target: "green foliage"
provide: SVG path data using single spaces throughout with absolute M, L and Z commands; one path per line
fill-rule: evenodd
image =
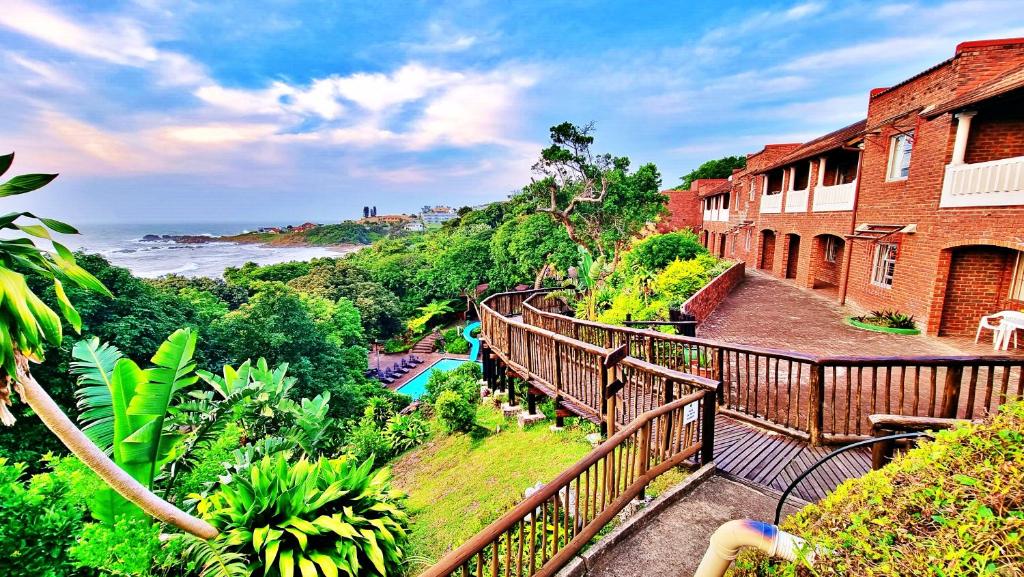
M 808 506 L 781 525 L 829 554 L 817 556 L 813 570 L 784 562 L 767 560 L 760 554 L 744 554 L 733 569 L 735 576 L 814 575 L 1018 575 L 1024 555 L 1024 514 L 1021 507 L 1024 482 L 1024 402 L 1018 401 L 1006 405 L 982 424 L 963 425 L 954 430 L 939 432 L 934 442 L 924 442 L 884 468 L 845 483 L 818 504 Z
M 160 526 L 148 519 L 131 516 L 118 517 L 111 523 L 90 523 L 84 527 L 77 542 L 70 547 L 70 553 L 75 560 L 77 566 L 89 568 L 106 574 L 139 577 L 149 577 L 155 574 L 153 561 L 160 551 Z
M 450 354 L 467 354 L 470 349 L 470 344 L 462 335 L 459 329 L 455 328 L 444 330 L 442 334 L 445 346 L 444 351 Z
M 675 303 L 682 303 L 710 281 L 710 276 L 706 260 L 700 258 L 691 260 L 677 260 L 668 265 L 655 279 L 653 284 L 654 290 L 668 300 Z
M 374 460 L 374 462 L 381 463 L 387 460 L 392 451 L 392 444 L 384 429 L 369 416 L 365 416 L 350 428 L 346 437 L 348 445 L 348 451 L 356 460 Z
M 914 316 L 892 310 L 885 309 L 885 310 L 872 311 L 869 315 L 854 317 L 857 321 L 889 328 L 908 329 L 915 329 L 917 328 Z
M 214 320 L 223 316 L 229 312 L 229 304 L 211 292 L 190 287 L 185 287 L 178 292 L 179 296 L 191 306 L 194 310 L 198 321 L 204 325 L 208 324 Z
M 417 413 L 403 415 L 395 415 L 388 420 L 385 433 L 393 454 L 399 454 L 424 442 L 430 437 L 430 430 L 426 421 Z
M 539 271 L 550 262 L 557 270 L 564 271 L 576 264 L 577 258 L 576 248 L 568 236 L 565 227 L 553 221 L 548 215 L 539 212 L 508 219 L 495 229 L 490 245 L 490 254 L 493 265 L 489 280 L 498 287 L 508 289 L 520 283 L 532 284 Z
M 479 364 L 474 362 L 468 362 L 448 371 L 435 370 L 431 374 L 426 385 L 426 392 L 421 399 L 427 402 L 432 402 L 440 397 L 438 396 L 446 391 L 454 391 L 468 403 L 474 404 L 479 400 L 480 396 L 478 381 L 482 378 L 482 370 Z
M 417 308 L 420 314 L 408 322 L 407 325 L 409 332 L 415 335 L 423 333 L 428 327 L 428 323 L 436 317 L 445 315 L 454 311 L 450 302 L 434 300 L 424 306 Z
M 10 464 L 6 459 L 0 458 L 0 561 L 6 575 L 12 577 L 62 577 L 74 574 L 73 561 L 69 555 L 68 544 L 82 529 L 85 509 L 81 501 L 71 494 L 74 478 L 56 471 L 36 475 L 25 481 L 26 465 L 18 463 Z
M 390 488 L 390 474 L 385 468 L 372 473 L 372 463 L 368 461 L 360 465 L 349 459 L 320 459 L 312 462 L 305 459 L 290 464 L 285 452 L 262 459 L 226 483 L 222 483 L 214 494 L 200 502 L 199 513 L 222 532 L 219 538 L 222 549 L 248 557 L 251 571 L 274 577 L 291 577 L 297 573 L 307 577 L 333 577 L 339 574 L 383 576 L 400 572 L 406 538 L 407 517 L 402 508 L 403 494 Z
M 317 245 L 368 244 L 385 236 L 385 228 L 377 226 L 367 226 L 352 222 L 344 222 L 337 224 L 326 224 L 298 234 L 310 244 Z
M 305 294 L 315 295 L 336 302 L 342 298 L 349 299 L 359 312 L 365 333 L 368 338 L 382 339 L 397 335 L 402 329 L 402 314 L 401 305 L 396 294 L 380 283 L 373 280 L 370 272 L 360 265 L 366 261 L 351 259 L 315 261 L 308 272 L 291 280 L 288 284 L 292 288 Z
M 445 390 L 438 395 L 434 404 L 434 409 L 438 419 L 444 429 L 449 432 L 468 431 L 472 429 L 475 415 L 475 407 L 455 390 Z
M 641 240 L 634 242 L 630 250 L 625 255 L 623 261 L 627 270 L 634 274 L 645 272 L 657 273 L 676 260 L 691 260 L 702 254 L 706 254 L 707 250 L 700 242 L 696 234 L 687 230 L 661 234 L 652 235 Z
M 682 190 L 690 190 L 693 180 L 702 179 L 716 179 L 727 178 L 732 175 L 733 170 L 745 168 L 746 164 L 746 156 L 727 156 L 719 159 L 706 161 L 697 168 L 681 177 L 682 182 L 679 188 Z
M 314 263 L 310 262 L 292 261 L 288 262 L 268 265 L 258 265 L 252 262 L 247 262 L 241 267 L 227 267 L 224 273 L 224 278 L 231 284 L 248 288 L 252 286 L 254 282 L 261 281 L 267 282 L 271 281 L 285 283 L 301 276 L 308 274 Z
M 174 448 L 181 440 L 181 435 L 163 426 L 177 393 L 197 382 L 193 358 L 197 336 L 189 329 L 180 329 L 169 336 L 152 357 L 153 367 L 143 371 L 133 360 L 121 357 L 119 352 L 108 345 L 101 345 L 97 339 L 79 342 L 74 349 L 76 361 L 71 368 L 83 387 L 79 393 L 80 405 L 84 410 L 81 419 L 90 438 L 110 454 L 117 465 L 142 484 L 152 490 L 154 480 L 163 466 L 172 459 Z M 121 516 L 141 516 L 141 511 L 107 486 L 97 491 L 90 504 L 93 515 L 109 526 Z

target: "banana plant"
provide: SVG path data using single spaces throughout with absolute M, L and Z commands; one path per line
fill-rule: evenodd
M 65 292 L 65 284 L 110 296 L 109 290 L 97 279 L 77 264 L 71 251 L 54 239 L 51 233 L 78 234 L 77 229 L 65 223 L 26 212 L 12 212 L 0 216 L 0 228 L 29 236 L 0 240 L 0 423 L 9 426 L 16 420 L 9 409 L 14 391 L 68 448 L 120 495 L 139 506 L 150 515 L 202 538 L 213 538 L 219 533 L 213 526 L 184 512 L 153 494 L 150 490 L 117 464 L 68 418 L 31 373 L 30 363 L 43 359 L 45 345 L 58 346 L 63 338 L 62 316 L 77 333 L 81 330 L 81 318 Z M 57 174 L 27 174 L 14 177 L 0 184 L 0 197 L 24 194 L 39 189 L 55 179 Z M 27 285 L 25 274 L 45 279 L 52 283 L 61 317 L 45 304 Z M 15 159 L 13 153 L 0 156 L 0 176 L 5 175 Z M 96 434 L 109 425 L 97 424 Z M 26 223 L 25 219 L 33 219 L 39 223 Z M 38 247 L 32 237 L 44 244 Z
M 73 349 L 72 373 L 79 376 L 79 384 L 83 385 L 78 394 L 80 408 L 84 409 L 80 418 L 87 434 L 104 451 L 110 453 L 118 466 L 151 491 L 157 474 L 170 459 L 183 435 L 176 430 L 165 426 L 172 403 L 179 392 L 197 381 L 193 359 L 197 336 L 190 328 L 177 330 L 165 340 L 151 359 L 153 367 L 143 370 L 135 362 L 120 355 L 116 348 L 94 339 L 77 343 Z M 117 516 L 125 514 L 142 514 L 140 510 L 109 488 L 98 492 L 92 508 L 95 517 L 111 524 Z

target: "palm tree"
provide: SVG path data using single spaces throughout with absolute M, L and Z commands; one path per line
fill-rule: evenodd
M 60 221 L 36 216 L 27 212 L 15 212 L 0 216 L 0 229 L 19 231 L 51 245 L 52 251 L 39 248 L 30 237 L 0 240 L 0 374 L 0 422 L 9 426 L 15 422 L 9 407 L 13 391 L 31 407 L 41 420 L 71 451 L 118 493 L 152 516 L 202 538 L 211 539 L 219 533 L 212 525 L 188 514 L 160 498 L 116 464 L 69 419 L 31 374 L 29 363 L 42 360 L 45 345 L 58 346 L 62 339 L 62 320 L 27 286 L 25 273 L 52 280 L 61 314 L 77 333 L 81 329 L 81 318 L 64 291 L 65 282 L 109 296 L 110 292 L 94 277 L 76 263 L 72 252 L 52 238 L 51 231 L 64 234 L 78 234 L 77 229 Z M 23 194 L 43 187 L 55 178 L 56 174 L 29 174 L 14 177 L 0 185 L 0 197 Z M 10 168 L 15 156 L 11 154 L 0 156 L 0 177 Z M 39 224 L 24 224 L 24 218 L 37 220 Z

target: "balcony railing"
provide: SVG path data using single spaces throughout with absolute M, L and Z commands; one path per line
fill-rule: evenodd
M 1024 205 L 1024 156 L 979 163 L 947 165 L 946 169 L 940 203 L 941 208 L 957 207 Z
M 727 222 L 729 219 L 729 209 L 713 209 L 713 210 L 704 210 L 704 221 Z
M 856 180 L 848 183 L 836 185 L 815 187 L 812 208 L 814 212 L 839 211 L 848 211 L 853 209 L 855 195 L 856 193 Z
M 785 203 L 785 212 L 791 213 L 806 212 L 808 201 L 808 189 L 805 189 L 799 190 L 789 190 L 787 193 Z
M 780 213 L 782 204 L 782 196 L 781 192 L 771 194 L 766 194 L 761 196 L 760 211 L 762 213 Z

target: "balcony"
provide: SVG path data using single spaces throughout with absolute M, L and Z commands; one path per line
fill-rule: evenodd
M 856 180 L 848 183 L 829 186 L 819 186 L 815 187 L 812 209 L 815 212 L 842 211 L 849 211 L 853 209 L 854 200 L 856 191 Z
M 764 214 L 769 213 L 781 213 L 782 197 L 781 191 L 773 194 L 766 194 L 761 196 L 760 213 Z
M 1024 205 L 1024 156 L 1016 157 L 986 162 L 969 164 L 950 164 L 946 168 L 939 208 Z
M 729 209 L 725 208 L 726 209 L 716 209 L 704 210 L 704 222 L 727 222 L 729 219 Z
M 806 212 L 808 201 L 808 189 L 806 188 L 800 190 L 788 190 L 785 201 L 785 212 L 792 213 Z

